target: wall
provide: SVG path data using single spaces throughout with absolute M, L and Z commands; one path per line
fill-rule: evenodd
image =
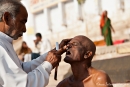
M 102 11 L 107 10 L 108 12 L 108 16 L 111 20 L 113 26 L 116 32 L 115 34 L 113 33 L 112 32 L 113 40 L 113 41 L 121 39 L 124 39 L 129 38 L 128 32 L 126 35 L 127 30 L 130 28 L 129 22 L 130 24 L 130 14 L 129 9 L 130 9 L 128 4 L 129 2 L 128 0 L 124 0 L 124 11 L 121 9 L 119 0 L 87 0 L 85 4 L 84 9 L 85 13 L 84 11 L 87 26 L 88 36 L 89 37 L 93 40 L 95 40 L 93 41 L 99 40 L 104 38 L 101 36 L 99 24 L 100 20 L 100 16 Z M 96 11 L 95 7 L 96 8 L 100 8 L 96 13 Z M 95 3 L 95 6 L 91 5 L 91 3 Z M 86 9 L 87 7 L 89 10 L 89 11 Z M 100 6 L 97 5 L 101 5 L 101 9 Z M 119 35 L 124 34 L 121 36 Z M 101 2 L 96 2 L 99 1 Z M 89 4 L 88 6 L 86 5 Z
M 76 7 L 74 0 L 61 0 L 61 1 L 64 5 L 64 16 L 66 23 L 66 25 L 61 25 L 61 19 L 60 17 L 61 15 L 58 4 L 57 4 L 47 7 L 49 10 L 48 16 L 49 15 L 50 22 L 49 26 L 51 30 L 50 32 L 46 32 L 46 25 L 47 27 L 45 12 L 45 7 L 42 11 L 44 12 L 42 14 L 36 13 L 33 14 L 35 15 L 34 18 L 35 24 L 34 28 L 35 32 L 33 33 L 40 32 L 43 34 L 43 37 L 46 37 L 50 39 L 52 44 L 52 46 L 54 46 L 56 41 L 60 41 L 59 42 L 64 38 L 75 37 L 73 36 L 78 35 L 80 34 L 85 35 L 92 39 L 94 41 L 103 40 L 103 38 L 101 35 L 99 25 L 100 20 L 100 16 L 103 10 L 107 10 L 108 12 L 108 16 L 111 20 L 113 26 L 116 32 L 115 34 L 113 33 L 112 32 L 113 40 L 113 41 L 121 39 L 125 39 L 129 38 L 129 34 L 130 32 L 127 32 L 130 27 L 130 4 L 129 6 L 130 0 L 124 0 L 124 9 L 123 11 L 120 3 L 119 1 L 121 0 L 86 0 L 85 4 L 83 4 L 81 9 L 80 10 L 82 9 L 82 14 L 84 21 L 77 19 L 77 15 L 75 5 Z M 40 15 L 42 16 L 37 16 Z

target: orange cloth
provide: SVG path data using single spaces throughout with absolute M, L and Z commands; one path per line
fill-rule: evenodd
M 101 30 L 104 26 L 105 24 L 105 17 L 104 12 L 101 16 L 100 25 Z

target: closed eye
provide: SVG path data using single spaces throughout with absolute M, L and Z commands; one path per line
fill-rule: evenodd
M 73 44 L 73 46 L 77 46 L 79 44 L 75 42 L 71 44 Z

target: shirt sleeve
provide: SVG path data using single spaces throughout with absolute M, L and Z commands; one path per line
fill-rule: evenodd
M 48 53 L 46 53 L 37 58 L 31 61 L 27 62 L 23 62 L 22 64 L 23 70 L 27 73 L 28 73 L 36 68 L 41 64 L 44 64 L 45 59 Z M 52 67 L 52 65 L 48 62 L 49 63 L 45 66 Z M 47 62 L 47 61 L 46 60 L 46 62 Z
M 45 60 L 47 53 L 44 54 L 34 60 L 31 60 L 33 61 L 23 63 L 23 68 L 26 73 L 28 73 L 27 78 L 27 83 L 28 81 L 27 86 L 28 87 L 44 87 L 48 84 L 49 78 L 52 68 L 52 66 L 49 62 L 45 61 Z
M 49 78 L 51 71 L 52 67 L 51 64 L 46 61 L 43 63 L 35 69 L 33 70 L 31 71 L 33 72 L 29 72 L 27 76 L 27 86 L 25 87 L 44 87 L 48 84 L 49 80 Z
M 32 61 L 33 62 L 27 62 L 24 64 L 23 62 L 24 69 L 21 68 L 16 65 L 15 63 L 4 49 L 2 47 L 2 51 L 0 48 L 0 52 L 3 52 L 0 55 L 0 66 L 1 70 L 0 77 L 0 87 L 28 87 L 44 87 L 48 84 L 49 80 L 49 77 L 52 69 L 52 65 L 48 62 L 43 60 L 45 60 L 45 55 L 47 54 L 45 54 L 41 56 L 37 59 Z
M 20 62 L 17 55 L 16 54 L 14 50 L 11 42 L 10 42 L 12 39 L 7 36 L 6 37 L 6 38 L 1 37 L 4 39 L 1 39 L 0 37 L 0 71 L 1 69 L 0 74 L 0 87 L 2 86 L 5 87 L 45 87 L 48 83 L 49 79 L 49 75 L 50 75 L 52 69 L 52 65 L 49 62 L 45 61 L 45 60 L 47 53 L 41 56 L 35 60 L 21 64 L 20 63 Z M 9 40 L 9 42 L 7 41 L 6 40 L 6 39 Z M 20 66 L 22 65 L 23 67 Z

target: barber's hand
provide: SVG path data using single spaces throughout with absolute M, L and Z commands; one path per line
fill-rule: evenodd
M 60 47 L 60 51 L 63 55 L 64 51 L 65 53 L 66 51 L 67 46 L 66 46 L 68 43 L 69 42 L 73 39 L 72 38 L 70 39 L 63 39 L 60 44 L 59 47 Z
M 61 60 L 61 55 L 59 55 L 59 52 L 55 50 L 50 50 L 52 51 L 48 52 L 48 54 L 46 58 L 46 62 L 47 61 L 52 64 L 53 68 L 54 68 L 58 65 Z

